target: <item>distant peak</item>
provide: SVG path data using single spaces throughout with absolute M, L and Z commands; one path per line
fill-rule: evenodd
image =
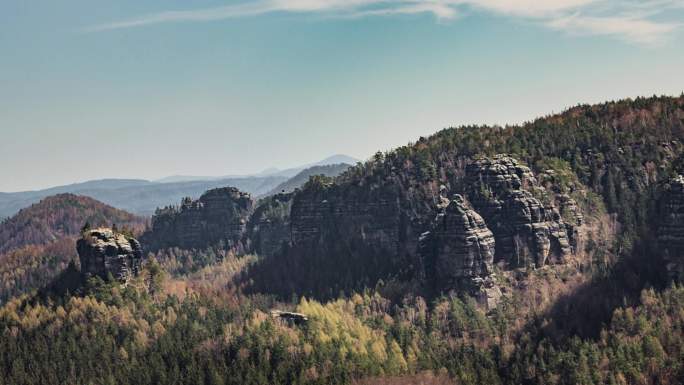
M 343 154 L 335 154 L 317 162 L 312 165 L 320 165 L 337 164 L 344 163 L 348 164 L 353 165 L 362 160 Z

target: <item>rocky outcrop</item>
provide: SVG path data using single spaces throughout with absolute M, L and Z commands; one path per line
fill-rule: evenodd
M 187 249 L 196 248 L 205 248 L 211 246 L 221 246 L 227 248 L 240 248 L 242 238 L 245 232 L 247 220 L 253 208 L 253 201 L 249 194 L 241 192 L 235 188 L 228 187 L 210 190 L 205 193 L 196 201 L 186 197 L 180 205 L 157 210 L 152 219 L 152 229 L 142 236 L 143 243 L 153 249 L 165 247 L 178 247 Z
M 468 207 L 463 197 L 456 194 L 453 199 L 436 217 L 432 229 L 421 236 L 421 248 L 424 256 L 434 260 L 435 275 L 440 288 L 457 288 L 472 283 L 475 278 L 487 278 L 492 272 L 495 249 L 495 238 L 480 215 Z
M 302 325 L 308 323 L 308 317 L 304 314 L 300 313 L 277 310 L 271 310 L 270 314 L 272 318 L 283 323 L 284 324 L 289 326 Z
M 332 298 L 342 291 L 361 290 L 365 287 L 383 286 L 385 281 L 400 282 L 416 279 L 416 284 L 422 284 L 422 268 L 417 251 L 420 232 L 414 230 L 407 215 L 406 202 L 400 195 L 402 191 L 391 181 L 376 179 L 353 184 L 341 183 L 331 183 L 327 177 L 312 177 L 302 189 L 294 194 L 291 205 L 290 218 L 291 236 L 289 246 L 271 258 L 265 258 L 250 269 L 249 276 L 253 284 L 250 290 L 283 293 L 300 293 L 304 295 L 316 295 L 320 298 Z
M 495 250 L 495 238 L 480 215 L 474 211 L 461 195 L 457 194 L 450 201 L 442 197 L 440 206 L 441 211 L 436 217 L 430 230 L 422 234 L 419 242 L 422 259 L 432 264 L 432 272 L 428 275 L 434 278 L 434 284 L 437 291 L 457 290 L 471 294 L 489 309 L 494 308 L 499 302 L 502 294 L 494 279 L 493 266 Z
M 505 155 L 499 155 L 492 158 L 481 158 L 466 166 L 466 186 L 468 197 L 477 212 L 483 216 L 487 225 L 494 234 L 496 241 L 495 261 L 505 261 L 510 267 L 540 266 L 550 263 L 560 263 L 572 252 L 568 229 L 557 208 L 553 206 L 551 198 L 545 205 L 534 193 L 542 197 L 546 191 L 539 185 L 531 170 L 513 158 Z
M 562 218 L 565 224 L 565 229 L 568 237 L 568 241 L 575 251 L 580 237 L 579 233 L 579 229 L 584 223 L 584 216 L 576 201 L 567 194 L 557 194 L 557 200 Z
M 391 175 L 384 179 L 365 178 L 352 183 L 336 182 L 323 178 L 314 178 L 292 196 L 290 215 L 291 249 L 286 259 L 296 260 L 306 254 L 309 266 L 324 258 L 337 258 L 336 264 L 345 275 L 362 277 L 372 285 L 387 275 L 417 281 L 436 292 L 451 290 L 466 290 L 490 305 L 495 304 L 501 294 L 494 283 L 492 265 L 500 261 L 503 268 L 532 267 L 553 263 L 563 263 L 572 250 L 571 242 L 582 219 L 576 203 L 569 197 L 559 197 L 541 187 L 530 169 L 511 157 L 498 156 L 471 161 L 449 173 L 456 177 L 447 183 L 422 187 L 419 182 L 420 174 L 409 183 Z M 571 223 L 565 222 L 554 202 L 559 202 L 568 213 L 572 213 Z M 274 237 L 282 244 L 284 240 L 281 226 Z M 461 190 L 467 194 L 447 198 L 450 192 Z M 259 226 L 268 229 L 271 223 L 259 218 Z M 349 260 L 364 266 L 348 267 Z M 352 269 L 373 272 L 365 276 Z
M 99 228 L 92 230 L 88 230 L 83 233 L 82 238 L 77 241 L 77 249 L 79 256 L 81 268 L 81 272 L 87 276 L 98 276 L 105 279 L 110 275 L 120 282 L 126 284 L 139 273 L 142 257 L 142 249 L 140 244 L 136 239 L 116 232 L 108 228 Z
M 541 186 L 530 169 L 511 157 L 503 156 L 453 162 L 448 169 L 434 170 L 429 163 L 405 162 L 402 169 L 396 167 L 379 169 L 380 164 L 368 165 L 368 169 L 355 169 L 343 178 L 314 177 L 300 190 L 287 197 L 287 204 L 276 199 L 261 201 L 250 222 L 249 238 L 260 255 L 269 256 L 249 272 L 254 281 L 261 281 L 255 290 L 289 293 L 295 291 L 331 297 L 339 292 L 383 285 L 386 281 L 417 286 L 429 293 L 438 294 L 453 290 L 470 293 L 489 307 L 495 306 L 502 294 L 496 282 L 492 267 L 498 263 L 502 269 L 543 266 L 552 263 L 566 263 L 583 219 L 577 203 L 569 197 Z M 446 198 L 455 192 L 465 193 Z M 288 224 L 289 240 L 285 235 Z
M 290 212 L 292 204 L 292 194 L 281 193 L 262 199 L 250 218 L 248 226 L 248 237 L 251 243 L 252 250 L 262 257 L 270 257 L 276 254 L 286 246 L 291 244 L 291 235 Z
M 396 193 L 387 189 L 379 188 L 364 196 L 350 194 L 346 195 L 337 190 L 338 186 L 314 179 L 309 182 L 309 188 L 295 195 L 292 205 L 291 216 L 292 244 L 299 245 L 320 241 L 322 236 L 331 235 L 335 232 L 342 230 L 346 235 L 351 234 L 358 236 L 361 240 L 377 249 L 397 254 L 402 246 L 400 239 L 401 229 L 401 212 Z
M 671 181 L 664 191 L 660 201 L 659 214 L 658 241 L 662 252 L 662 256 L 665 262 L 665 268 L 670 278 L 683 282 L 684 280 L 684 176 L 680 175 Z

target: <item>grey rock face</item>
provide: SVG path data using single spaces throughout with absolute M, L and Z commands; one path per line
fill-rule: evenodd
M 400 248 L 405 248 L 406 244 L 402 244 L 400 240 L 401 224 L 401 211 L 398 199 L 392 199 L 393 195 L 378 193 L 371 197 L 357 198 L 353 196 L 345 197 L 323 189 L 312 194 L 297 194 L 293 200 L 291 212 L 291 235 L 293 244 L 304 244 L 317 241 L 318 237 L 325 231 L 337 228 L 343 228 L 349 234 L 358 234 L 363 241 L 380 249 L 398 253 Z
M 584 222 L 584 217 L 576 201 L 567 194 L 559 194 L 558 197 L 560 212 L 563 213 L 563 217 L 567 225 L 574 226 L 572 227 L 581 226 Z
M 291 244 L 291 236 L 290 213 L 292 202 L 292 194 L 277 194 L 261 201 L 259 205 L 251 216 L 248 225 L 248 237 L 255 252 L 260 256 L 269 257 L 275 255 L 282 249 L 283 245 L 287 245 Z
M 410 217 L 410 202 L 402 195 L 404 191 L 392 180 L 372 181 L 351 184 L 339 183 L 332 184 L 312 179 L 303 189 L 294 195 L 290 212 L 291 246 L 287 251 L 292 258 L 305 258 L 310 261 L 317 259 L 328 259 L 329 263 L 339 266 L 339 277 L 332 272 L 325 278 L 326 284 L 339 285 L 344 278 L 350 285 L 371 286 L 391 276 L 407 279 L 423 277 L 424 269 L 418 253 L 418 237 L 426 228 L 414 224 Z M 312 274 L 308 282 L 315 282 L 320 278 Z
M 684 176 L 680 175 L 669 183 L 669 187 L 664 191 L 663 196 L 660 202 L 659 217 L 661 221 L 658 230 L 658 240 L 666 266 L 665 267 L 670 277 L 681 282 L 684 281 Z
M 310 184 L 302 191 L 294 195 L 291 208 L 291 244 L 295 247 L 315 248 L 322 244 L 327 245 L 345 237 L 378 250 L 390 261 L 405 261 L 403 266 L 411 266 L 417 279 L 425 279 L 437 290 L 463 289 L 469 291 L 489 303 L 495 303 L 500 295 L 492 277 L 492 265 L 501 260 L 504 268 L 539 266 L 550 263 L 563 263 L 572 250 L 570 234 L 574 234 L 574 226 L 582 222 L 579 215 L 573 217 L 573 223 L 567 225 L 552 202 L 557 200 L 565 205 L 568 211 L 575 209 L 579 213 L 576 203 L 569 198 L 565 200 L 553 199 L 543 202 L 546 192 L 530 169 L 511 157 L 498 156 L 493 158 L 482 158 L 465 165 L 462 179 L 452 186 L 462 183 L 468 199 L 459 196 L 449 199 L 449 188 L 445 184 L 435 185 L 434 197 L 414 195 L 414 186 L 397 182 L 384 184 L 371 180 L 354 185 Z M 436 214 L 426 216 L 430 205 Z
M 565 227 L 570 245 L 575 249 L 577 245 L 579 236 L 579 227 L 584 224 L 584 216 L 576 201 L 567 194 L 558 194 L 557 199 L 562 217 L 565 223 Z
M 472 162 L 466 166 L 466 175 L 470 182 L 478 182 L 480 186 L 485 186 L 492 190 L 500 191 L 524 189 L 528 189 L 537 184 L 537 181 L 530 168 L 522 164 L 514 158 L 506 155 L 501 154 L 490 158 L 481 158 Z
M 436 276 L 440 282 L 442 287 L 459 287 L 464 281 L 479 277 L 488 277 L 492 272 L 492 265 L 494 260 L 495 242 L 493 234 L 487 227 L 481 216 L 467 206 L 465 200 L 460 195 L 456 195 L 446 208 L 437 215 L 433 228 L 429 233 L 424 234 L 423 242 L 429 241 L 433 243 L 435 260 L 435 268 Z
M 113 231 L 107 227 L 90 230 L 83 234 L 82 238 L 77 241 L 77 249 L 80 261 L 82 274 L 107 278 L 109 274 L 122 283 L 127 283 L 139 272 L 142 256 L 142 249 L 140 243 L 135 239 Z
M 271 310 L 271 317 L 289 326 L 302 325 L 308 322 L 308 317 L 304 314 L 300 313 L 283 311 L 279 310 Z
M 228 187 L 210 190 L 205 193 L 196 201 L 186 197 L 179 207 L 168 207 L 157 211 L 152 220 L 152 231 L 145 234 L 142 239 L 146 245 L 150 245 L 154 248 L 167 247 L 196 248 L 204 248 L 221 244 L 228 248 L 237 246 L 245 231 L 247 219 L 253 208 L 253 201 L 249 194 L 241 192 L 235 188 Z
M 467 194 L 474 207 L 484 218 L 487 225 L 494 234 L 496 241 L 495 261 L 505 260 L 510 267 L 540 266 L 550 263 L 560 263 L 572 252 L 567 228 L 558 210 L 550 204 L 543 204 L 531 191 L 541 191 L 531 170 L 513 158 L 505 155 L 498 155 L 492 158 L 483 158 L 475 161 L 466 167 L 466 176 Z

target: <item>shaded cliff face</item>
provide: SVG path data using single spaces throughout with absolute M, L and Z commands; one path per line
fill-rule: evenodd
M 248 224 L 247 237 L 250 243 L 252 251 L 256 252 L 259 256 L 270 257 L 276 254 L 286 246 L 291 244 L 291 235 L 290 212 L 292 205 L 292 194 L 276 194 L 260 201 L 250 218 Z
M 504 155 L 499 155 L 492 158 L 481 158 L 466 166 L 466 187 L 468 196 L 474 207 L 483 217 L 496 238 L 496 246 L 495 261 L 505 261 L 510 267 L 541 266 L 551 263 L 562 263 L 572 251 L 568 231 L 574 235 L 574 224 L 565 224 L 558 209 L 552 204 L 553 199 L 549 199 L 544 204 L 539 198 L 549 197 L 551 193 L 540 186 L 531 170 L 512 157 Z M 568 210 L 576 209 L 576 204 L 569 197 L 562 199 Z M 574 223 L 582 222 L 577 216 Z
M 238 189 L 229 187 L 210 190 L 203 194 L 199 199 L 194 201 L 186 197 L 178 207 L 167 207 L 156 212 L 152 219 L 152 229 L 144 234 L 141 239 L 145 245 L 152 249 L 167 247 L 178 247 L 188 249 L 221 245 L 227 248 L 241 248 L 241 241 L 246 228 L 247 220 L 253 208 L 253 201 L 248 193 L 241 193 Z
M 249 275 L 254 284 L 253 291 L 277 293 L 287 296 L 292 294 L 331 298 L 355 288 L 374 287 L 379 281 L 392 279 L 404 282 L 421 276 L 421 264 L 417 250 L 420 228 L 412 225 L 408 203 L 400 187 L 392 180 L 367 180 L 356 183 L 333 183 L 330 178 L 316 177 L 311 178 L 303 188 L 292 197 L 289 215 L 290 229 L 290 241 L 273 256 L 262 260 L 258 265 L 251 268 Z
M 373 285 L 380 280 L 391 280 L 417 286 L 428 292 L 438 293 L 454 289 L 496 299 L 497 293 L 488 291 L 493 285 L 493 263 L 500 263 L 502 268 L 537 267 L 552 263 L 565 263 L 575 241 L 582 216 L 578 206 L 570 197 L 548 191 L 538 183 L 532 171 L 514 158 L 502 155 L 463 163 L 452 170 L 450 183 L 435 187 L 434 182 L 421 182 L 419 175 L 405 181 L 406 175 L 390 170 L 387 178 L 367 178 L 334 181 L 328 178 L 313 178 L 299 191 L 292 196 L 289 217 L 268 218 L 263 213 L 251 221 L 264 230 L 249 238 L 267 256 L 254 271 L 261 290 L 315 294 L 315 281 L 325 281 L 325 285 L 334 287 L 334 294 L 341 290 Z M 571 221 L 567 224 L 554 204 L 561 202 Z M 450 191 L 464 191 L 468 196 L 455 195 L 452 200 L 445 198 Z M 286 242 L 285 227 L 289 221 L 290 237 Z M 330 266 L 317 270 L 312 267 L 323 264 Z M 295 280 L 303 282 L 303 288 L 294 284 Z M 271 202 L 261 206 L 279 206 Z M 260 207 L 258 213 L 269 211 Z M 274 242 L 266 240 L 273 236 Z
M 140 243 L 134 238 L 113 231 L 107 228 L 98 228 L 93 230 L 87 230 L 77 242 L 77 249 L 79 256 L 82 273 L 88 276 L 98 276 L 104 279 L 110 274 L 118 281 L 125 284 L 138 274 L 141 266 L 142 250 Z
M 323 237 L 336 234 L 343 236 L 355 234 L 363 241 L 394 255 L 404 248 L 402 233 L 408 230 L 402 225 L 402 215 L 399 195 L 391 185 L 379 185 L 372 189 L 367 190 L 362 186 L 355 186 L 345 191 L 344 187 L 322 181 L 312 180 L 304 191 L 295 195 L 291 210 L 292 244 L 297 245 L 320 242 Z
M 660 222 L 658 230 L 658 239 L 660 247 L 665 264 L 665 268 L 670 278 L 684 282 L 684 176 L 680 175 L 671 181 L 664 191 L 660 201 L 659 214 Z
M 495 241 L 493 233 L 488 229 L 482 217 L 468 206 L 462 196 L 456 194 L 452 200 L 445 202 L 446 206 L 437 216 L 431 229 L 421 235 L 421 255 L 430 256 L 434 259 L 434 271 L 431 275 L 437 279 L 437 287 L 442 290 L 467 287 L 472 285 L 476 279 L 485 279 L 493 273 L 493 267 L 495 248 Z
M 649 227 L 653 187 L 670 174 L 674 160 L 681 158 L 684 134 L 684 98 L 654 98 L 580 107 L 520 126 L 500 127 L 476 126 L 447 129 L 387 153 L 378 153 L 366 163 L 353 167 L 336 179 L 314 178 L 292 197 L 289 216 L 254 216 L 255 232 L 248 231 L 248 237 L 263 254 L 272 256 L 261 261 L 251 276 L 261 289 L 288 297 L 294 293 L 303 295 L 336 296 L 340 291 L 373 287 L 379 280 L 414 284 L 423 288 L 466 275 L 460 264 L 438 268 L 457 249 L 473 260 L 472 276 L 486 280 L 484 254 L 473 253 L 467 239 L 457 248 L 454 244 L 459 237 L 453 234 L 434 235 L 436 246 L 425 250 L 419 246 L 421 234 L 435 229 L 434 219 L 441 211 L 442 185 L 445 197 L 457 193 L 463 194 L 467 208 L 481 217 L 494 238 L 494 263 L 504 269 L 527 268 L 567 262 L 573 254 L 610 261 L 598 254 L 630 254 L 636 241 L 652 239 L 655 227 Z M 593 232 L 598 235 L 619 233 L 615 242 L 606 238 L 579 239 Z M 598 243 L 602 244 L 600 253 L 586 252 Z M 580 208 L 597 209 L 600 218 L 590 211 L 582 212 Z M 194 224 L 204 220 L 198 208 Z M 541 172 L 536 177 L 528 165 Z M 611 221 L 605 226 L 598 226 L 598 221 Z M 290 226 L 290 240 L 285 235 Z M 515 155 L 495 156 L 502 153 Z

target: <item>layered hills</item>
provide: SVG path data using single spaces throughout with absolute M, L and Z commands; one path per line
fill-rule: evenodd
M 325 158 L 316 162 L 289 168 L 281 169 L 274 167 L 269 168 L 255 174 L 247 175 L 204 176 L 184 175 L 176 175 L 162 178 L 155 181 L 156 182 L 172 183 L 173 182 L 198 181 L 230 179 L 240 177 L 271 177 L 275 176 L 289 178 L 293 178 L 307 169 L 315 169 L 321 167 L 344 164 L 353 165 L 361 161 L 360 160 L 343 154 L 337 154 Z
M 0 311 L 0 383 L 86 383 L 99 378 L 108 383 L 315 384 L 680 384 L 684 378 L 684 291 L 681 287 L 684 266 L 684 100 L 683 96 L 642 98 L 574 107 L 564 112 L 516 126 L 474 126 L 450 128 L 386 153 L 380 153 L 336 176 L 310 175 L 303 187 L 260 198 L 234 187 L 221 186 L 156 210 L 138 243 L 128 232 L 102 228 L 83 229 L 78 246 L 83 273 L 90 277 L 76 293 L 47 292 L 47 299 L 26 295 L 11 299 Z
M 312 166 L 301 171 L 286 181 L 273 188 L 267 195 L 272 195 L 282 193 L 291 193 L 296 189 L 301 187 L 308 181 L 311 176 L 322 175 L 329 177 L 336 177 L 348 169 L 352 165 L 345 163 L 340 163 L 336 164 L 331 164 Z
M 0 217 L 11 216 L 21 209 L 39 201 L 46 197 L 63 193 L 70 193 L 90 197 L 115 207 L 140 215 L 152 215 L 157 207 L 162 207 L 175 203 L 188 196 L 197 197 L 207 190 L 214 188 L 229 186 L 235 186 L 256 195 L 266 194 L 278 184 L 285 182 L 288 178 L 284 176 L 266 176 L 262 177 L 239 177 L 224 179 L 174 182 L 165 183 L 142 180 L 131 180 L 111 179 L 94 181 L 36 191 L 10 193 L 0 194 Z
M 334 176 L 343 171 L 343 164 L 354 164 L 358 160 L 344 155 L 335 155 L 314 163 L 283 170 L 273 170 L 251 175 L 229 175 L 220 177 L 200 176 L 180 176 L 164 178 L 154 181 L 135 179 L 103 179 L 33 191 L 0 193 L 0 218 L 12 216 L 21 209 L 52 195 L 67 193 L 88 196 L 115 207 L 140 215 L 148 216 L 153 214 L 156 208 L 171 205 L 186 197 L 199 197 L 205 190 L 229 186 L 238 188 L 255 196 L 263 196 L 299 187 L 306 181 L 308 175 L 323 174 Z

